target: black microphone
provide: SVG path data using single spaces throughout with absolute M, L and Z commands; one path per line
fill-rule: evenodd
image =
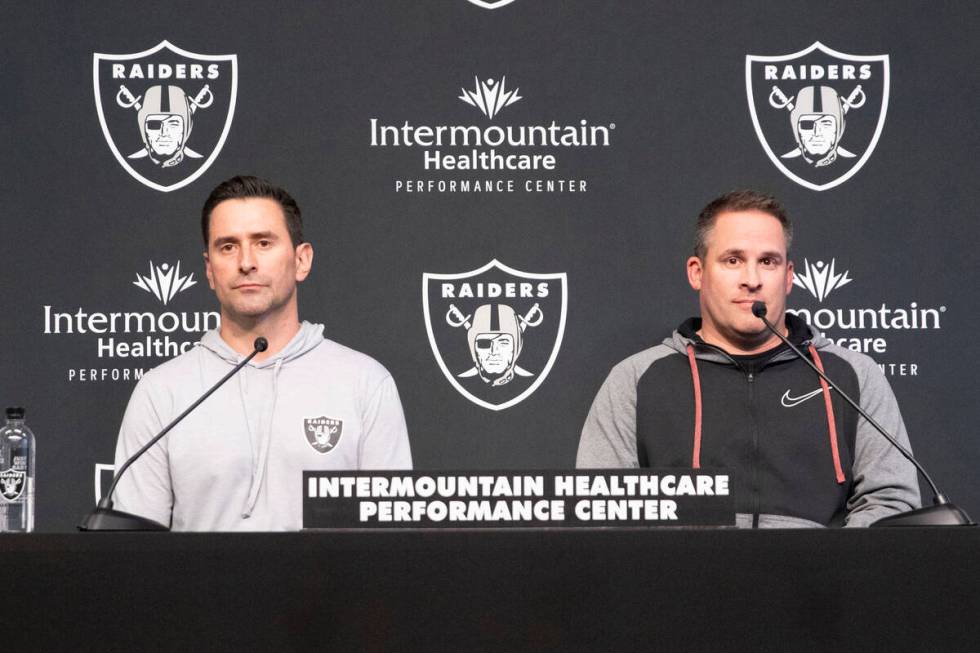
M 153 520 L 121 511 L 114 510 L 111 497 L 122 475 L 132 464 L 214 392 L 252 360 L 259 353 L 268 350 L 268 340 L 263 337 L 257 337 L 253 344 L 253 351 L 197 400 L 125 462 L 115 474 L 109 489 L 93 511 L 84 517 L 77 529 L 84 531 L 125 531 L 134 530 L 169 531 L 169 528 Z
M 881 434 L 907 459 L 912 463 L 929 484 L 934 495 L 933 506 L 926 507 L 882 518 L 870 526 L 977 526 L 964 511 L 948 501 L 919 462 L 893 436 L 888 433 L 864 410 L 844 392 L 792 343 L 766 318 L 767 312 L 766 304 L 760 300 L 752 303 L 752 313 L 766 324 L 765 325 L 821 378 L 831 387 Z

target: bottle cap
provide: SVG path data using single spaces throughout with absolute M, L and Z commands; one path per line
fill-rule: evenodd
M 25 409 L 22 407 L 8 407 L 6 410 L 6 415 L 7 419 L 15 420 L 19 420 L 24 419 L 25 413 Z

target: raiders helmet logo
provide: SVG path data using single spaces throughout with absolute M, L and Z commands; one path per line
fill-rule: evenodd
M 120 165 L 133 177 L 150 188 L 168 192 L 189 184 L 205 172 L 218 156 L 231 126 L 237 98 L 237 55 L 200 55 L 183 50 L 164 41 L 151 49 L 133 54 L 93 54 L 93 76 L 96 107 L 103 132 L 109 146 Z
M 524 400 L 542 384 L 557 357 L 565 326 L 567 299 L 567 277 L 565 273 L 541 274 L 522 272 L 493 260 L 478 269 L 456 274 L 424 273 L 423 278 L 423 306 L 429 342 L 438 365 L 451 385 L 467 399 L 480 406 L 493 410 L 503 410 Z
M 747 55 L 746 60 L 746 85 L 749 109 L 757 135 L 766 153 L 779 170 L 798 184 L 819 192 L 834 187 L 853 177 L 872 154 L 883 129 L 889 97 L 889 55 L 865 56 L 843 54 L 817 42 L 802 51 L 787 55 L 773 56 Z
M 323 416 L 315 418 L 308 418 L 304 420 L 304 433 L 307 441 L 313 449 L 319 453 L 327 453 L 336 447 L 342 435 L 344 421 Z

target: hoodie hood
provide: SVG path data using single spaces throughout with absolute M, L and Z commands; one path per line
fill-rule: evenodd
M 323 342 L 323 325 L 303 321 L 298 332 L 287 344 L 284 348 L 261 362 L 249 362 L 249 367 L 263 369 L 287 363 L 303 355 Z M 220 337 L 219 330 L 215 329 L 205 333 L 201 339 L 200 345 L 231 365 L 236 365 L 245 357 L 234 350 Z
M 670 337 L 664 339 L 663 344 L 674 351 L 686 356 L 688 345 L 693 345 L 695 349 L 695 354 L 698 359 L 731 364 L 732 360 L 729 354 L 718 347 L 707 344 L 696 334 L 701 327 L 701 319 L 692 317 L 680 324 Z M 819 350 L 824 349 L 832 342 L 814 330 L 806 321 L 792 313 L 786 312 L 785 317 L 785 323 L 789 331 L 788 338 L 796 347 L 805 348 L 812 344 Z M 794 353 L 788 349 L 773 357 L 772 362 L 782 361 L 786 358 L 796 357 Z

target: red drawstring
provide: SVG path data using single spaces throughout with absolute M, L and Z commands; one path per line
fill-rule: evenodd
M 695 410 L 694 443 L 692 468 L 700 469 L 701 434 L 702 430 L 702 402 L 700 378 L 695 358 L 693 345 L 688 344 L 687 350 L 693 381 L 694 390 Z M 844 483 L 846 479 L 841 466 L 835 419 L 829 385 L 820 377 L 820 382 L 824 398 L 829 430 L 829 436 L 835 472 L 836 481 L 839 485 Z M 822 362 L 814 346 L 810 344 L 809 350 L 816 366 L 820 371 L 824 372 Z
M 694 445 L 692 466 L 695 470 L 700 468 L 700 456 L 702 424 L 702 402 L 700 381 L 699 374 L 694 355 L 694 347 L 688 344 L 687 351 L 692 373 L 694 390 L 695 410 Z
M 820 376 L 820 382 L 823 392 L 829 428 L 830 442 L 837 483 L 842 485 L 845 481 L 845 477 L 841 467 L 835 420 L 829 386 L 824 379 Z M 811 344 L 808 349 L 817 368 L 823 373 L 824 369 L 820 358 L 815 347 Z

